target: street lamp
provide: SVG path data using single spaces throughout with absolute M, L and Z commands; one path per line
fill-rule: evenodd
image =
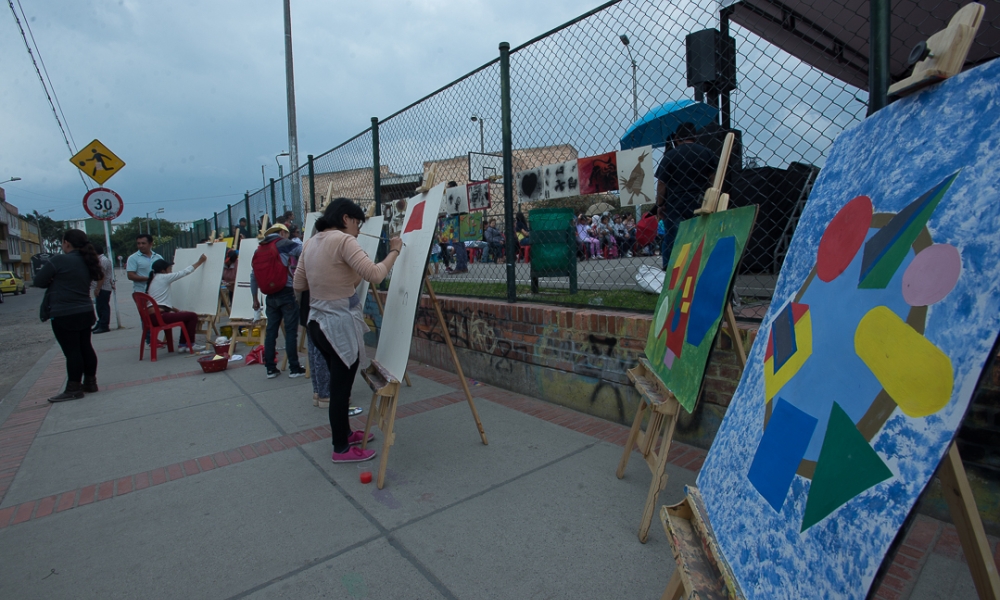
M 637 104 L 637 64 L 631 52 L 630 45 L 630 41 L 627 35 L 623 33 L 619 35 L 619 38 L 626 49 L 631 62 L 632 70 L 633 96 L 633 122 L 637 122 L 639 120 Z
M 19 177 L 12 177 L 6 181 L 0 182 L 0 184 L 2 184 L 10 182 L 19 181 L 22 179 Z
M 278 166 L 279 175 L 279 179 L 281 183 L 282 202 L 283 210 L 287 210 L 287 207 L 285 195 L 285 186 L 283 174 L 283 167 L 279 161 L 278 162 L 278 157 L 283 156 L 289 156 L 289 152 L 284 152 L 276 155 L 275 160 Z
M 480 131 L 480 152 L 485 154 L 484 137 L 484 120 L 481 116 L 473 115 L 470 118 L 472 122 L 478 122 Z
M 151 234 L 150 214 L 157 215 L 164 212 L 164 208 L 159 208 L 156 212 L 152 213 L 146 213 L 147 221 L 147 234 Z M 158 224 L 158 237 L 159 235 L 159 221 Z M 157 216 L 157 222 L 159 219 Z

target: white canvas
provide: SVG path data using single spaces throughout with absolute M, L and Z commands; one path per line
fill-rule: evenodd
M 441 204 L 444 198 L 445 184 L 439 184 L 425 194 L 413 197 L 408 201 L 401 236 L 404 247 L 394 266 L 386 301 L 381 332 L 375 359 L 398 380 L 402 381 L 408 359 L 417 305 L 420 299 L 422 282 Z
M 361 247 L 371 260 L 375 260 L 379 242 L 378 236 L 380 236 L 384 222 L 384 219 L 381 215 L 368 218 L 362 226 L 360 230 L 361 234 L 357 239 Z M 356 289 L 359 299 L 364 302 L 370 283 L 363 278 Z
M 315 223 L 324 213 L 320 211 L 307 213 L 303 230 L 303 243 L 309 239 L 316 233 L 315 228 Z
M 491 205 L 490 192 L 490 182 L 486 181 L 469 183 L 467 186 L 469 201 L 469 212 L 489 209 Z
M 215 315 L 218 310 L 219 297 L 227 245 L 220 242 L 211 244 L 199 244 L 194 248 L 182 248 L 176 250 L 174 258 L 174 272 L 179 271 L 197 262 L 203 253 L 208 260 L 191 274 L 176 281 L 171 284 L 171 295 L 175 309 L 193 312 L 200 315 Z
M 573 160 L 544 166 L 540 168 L 543 184 L 543 198 L 549 199 L 573 197 L 580 195 L 579 180 L 576 160 Z
M 632 206 L 651 203 L 655 203 L 656 185 L 651 145 L 639 148 L 631 149 L 617 152 L 617 170 L 619 181 L 619 185 L 621 206 Z
M 239 249 L 240 254 L 237 266 L 237 272 L 232 304 L 231 320 L 250 320 L 254 319 L 253 300 L 250 290 L 250 275 L 252 271 L 252 258 L 259 245 L 259 241 L 256 237 L 242 240 Z
M 445 211 L 448 215 L 465 214 L 469 212 L 469 202 L 467 190 L 466 186 L 456 186 L 458 187 L 447 188 L 445 192 L 444 206 Z
M 516 190 L 519 202 L 526 202 L 539 200 L 543 198 L 544 183 L 542 169 L 541 167 L 518 172 L 516 175 Z

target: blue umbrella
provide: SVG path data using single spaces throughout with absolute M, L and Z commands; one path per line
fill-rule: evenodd
M 689 122 L 699 129 L 716 120 L 719 110 L 705 103 L 686 100 L 669 101 L 650 111 L 631 126 L 621 140 L 621 149 L 625 150 L 645 146 L 664 147 L 669 137 L 681 123 Z

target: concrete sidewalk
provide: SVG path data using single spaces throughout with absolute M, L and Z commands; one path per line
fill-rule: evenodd
M 191 356 L 160 352 L 159 362 L 138 361 L 139 327 L 134 307 L 120 306 L 127 328 L 96 337 L 101 391 L 78 401 L 50 405 L 45 399 L 62 388 L 65 362 L 54 345 L 0 406 L 0 598 L 260 598 L 279 597 L 414 598 L 659 598 L 674 568 L 670 548 L 657 519 L 644 546 L 636 534 L 651 476 L 640 458 L 631 460 L 624 481 L 614 475 L 628 428 L 476 382 L 472 389 L 490 444 L 483 447 L 456 375 L 410 362 L 411 387 L 403 389 L 385 489 L 359 483 L 359 472 L 377 470 L 378 462 L 332 465 L 327 412 L 313 407 L 309 379 L 265 378 L 263 367 L 234 363 L 224 373 L 205 375 Z M 878 598 L 975 598 L 953 527 L 921 516 L 910 531 Z M 675 443 L 662 503 L 678 502 L 704 460 L 705 451 Z M 370 392 L 360 377 L 354 385 L 354 403 L 369 409 Z

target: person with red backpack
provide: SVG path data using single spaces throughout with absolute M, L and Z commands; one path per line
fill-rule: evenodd
M 299 310 L 292 287 L 294 267 L 301 253 L 302 246 L 291 241 L 288 227 L 276 223 L 265 232 L 265 237 L 252 257 L 250 283 L 254 310 L 260 310 L 258 290 L 266 296 L 265 313 L 267 320 L 264 348 L 264 362 L 269 380 L 281 374 L 276 362 L 276 342 L 280 326 L 284 321 L 285 331 L 285 348 L 288 358 L 290 378 L 305 376 L 305 370 L 299 363 L 297 352 L 297 332 L 299 321 Z

